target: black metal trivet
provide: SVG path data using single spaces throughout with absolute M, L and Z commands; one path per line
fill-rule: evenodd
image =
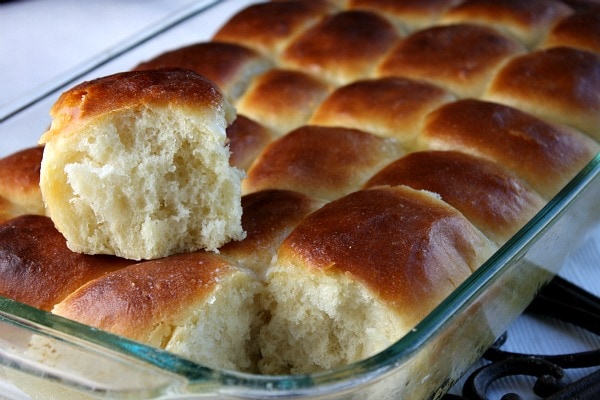
M 570 380 L 566 369 L 600 367 L 600 349 L 586 352 L 556 355 L 545 355 L 525 354 L 508 352 L 501 349 L 507 338 L 506 332 L 482 357 L 491 362 L 475 371 L 465 381 L 461 395 L 446 394 L 441 400 L 487 400 L 486 392 L 495 381 L 508 376 L 521 375 L 536 377 L 532 390 L 535 395 L 547 400 L 593 400 L 600 400 L 600 368 L 588 375 L 575 381 Z M 600 298 L 557 276 L 548 286 L 544 288 L 527 309 L 527 313 L 555 318 L 578 326 L 600 336 Z M 509 393 L 502 396 L 501 400 L 516 400 L 523 399 L 518 394 Z

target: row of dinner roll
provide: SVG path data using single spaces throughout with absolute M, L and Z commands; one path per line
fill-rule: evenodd
M 158 79 L 156 74 L 184 74 L 183 83 L 206 78 L 220 88 L 214 99 L 222 111 L 199 118 L 220 121 L 214 135 L 218 150 L 228 145 L 230 167 L 219 170 L 240 184 L 222 203 L 234 209 L 237 195 L 242 232 L 231 233 L 229 241 L 207 249 L 181 248 L 163 258 L 80 254 L 70 249 L 55 212 L 43 205 L 39 184 L 43 148 L 31 148 L 0 161 L 0 217 L 6 220 L 0 228 L 0 294 L 65 317 L 162 348 L 207 365 L 265 374 L 305 373 L 336 367 L 374 355 L 402 337 L 530 220 L 551 199 L 600 151 L 600 83 L 599 8 L 587 2 L 450 0 L 425 1 L 281 0 L 250 5 L 229 18 L 209 41 L 177 47 L 140 62 L 129 71 L 103 78 L 99 82 L 130 87 L 122 82 Z M 165 129 L 185 130 L 180 119 L 205 107 L 171 99 L 168 114 L 162 102 L 143 100 L 145 123 L 133 123 L 141 114 L 136 100 L 125 115 L 105 109 L 92 122 L 97 129 L 87 142 L 105 139 L 107 127 L 127 126 L 142 141 L 150 125 L 163 120 Z M 186 177 L 197 195 L 203 189 L 198 176 L 215 170 L 213 163 L 195 175 L 195 166 Z M 58 136 L 70 128 L 68 123 L 52 126 Z M 206 150 L 196 142 L 185 155 Z M 149 99 L 142 86 L 131 94 Z M 72 113 L 57 103 L 55 113 Z M 99 223 L 81 218 L 91 230 Z M 170 224 L 185 226 L 185 217 Z M 82 87 L 65 95 L 80 95 Z M 228 104 L 238 111 L 233 117 Z

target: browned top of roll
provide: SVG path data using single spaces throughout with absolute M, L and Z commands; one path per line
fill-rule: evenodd
M 460 3 L 461 0 L 405 0 L 401 1 L 395 0 L 348 0 L 347 8 L 356 9 L 364 9 L 382 13 L 397 21 L 402 26 L 404 30 L 411 31 L 425 27 L 434 23 L 444 11 L 456 4 Z
M 341 12 L 327 17 L 321 22 L 298 37 L 284 50 L 281 56 L 281 64 L 286 67 L 300 69 L 324 78 L 335 84 L 344 84 L 356 79 L 369 76 L 376 62 L 386 54 L 399 38 L 399 34 L 396 28 L 387 20 L 375 13 L 357 10 Z
M 233 123 L 226 128 L 227 140 L 231 154 L 230 159 L 231 166 L 232 165 L 246 170 L 260 153 L 263 149 L 274 137 L 274 133 L 257 122 L 240 114 L 239 113 Z
M 3 203 L 0 203 L 0 221 L 15 216 L 23 214 L 33 214 L 44 215 L 44 207 L 39 186 L 41 160 L 43 155 L 43 147 L 37 146 L 19 151 L 0 159 L 0 196 L 5 199 Z M 1 217 L 4 213 L 5 217 Z
M 88 281 L 131 264 L 131 261 L 109 256 L 91 256 L 72 252 L 67 248 L 65 239 L 55 228 L 49 217 L 28 215 L 18 217 L 0 225 L 0 294 L 4 296 L 47 311 L 51 310 L 54 305 Z
M 600 140 L 600 79 L 600 54 L 564 47 L 556 47 L 527 54 L 514 58 L 501 69 L 490 85 L 484 97 L 489 100 L 501 102 L 521 109 L 549 120 L 573 126 Z
M 505 0 L 501 1 L 493 0 L 467 0 L 448 11 L 440 21 L 447 23 L 467 22 L 475 22 L 493 27 L 516 38 L 529 47 L 533 47 L 540 41 L 551 26 L 562 18 L 572 13 L 572 9 L 562 2 L 557 0 Z
M 443 103 L 454 100 L 454 96 L 446 90 L 428 83 L 404 78 L 393 77 L 358 81 L 339 88 L 329 95 L 317 109 L 310 120 L 310 124 L 329 126 L 340 126 L 363 130 L 380 136 L 393 137 L 404 143 L 410 141 L 416 137 L 426 114 Z
M 590 161 L 598 150 L 598 145 L 584 135 L 567 127 L 549 123 L 517 109 L 494 103 L 468 99 L 446 104 L 429 115 L 422 134 L 423 148 L 465 151 L 492 159 L 509 168 L 526 181 L 546 199 L 556 194 L 586 163 Z
M 290 262 L 325 274 L 348 274 L 366 285 L 378 296 L 409 319 L 423 316 L 475 270 L 496 248 L 456 210 L 428 193 L 400 186 L 358 191 L 328 204 L 306 217 L 284 241 L 278 253 L 278 263 Z
M 558 24 L 552 28 L 545 41 L 542 47 L 549 47 L 566 46 L 578 48 L 584 50 L 600 53 L 600 4 L 598 4 L 596 9 L 585 12 L 578 12 L 561 20 Z
M 390 164 L 368 181 L 365 187 L 405 185 L 420 190 L 425 190 L 439 194 L 443 200 L 460 211 L 489 238 L 499 244 L 504 243 L 541 209 L 545 202 L 536 192 L 507 169 L 496 163 L 461 152 L 451 151 L 424 151 L 409 154 Z
M 0 196 L 0 223 L 18 216 L 21 215 L 19 208 L 15 207 L 13 203 L 4 197 Z
M 56 136 L 67 137 L 77 131 L 81 125 L 106 113 L 119 109 L 133 107 L 147 103 L 160 106 L 172 105 L 184 108 L 194 107 L 211 109 L 223 107 L 224 97 L 216 85 L 207 79 L 190 70 L 176 69 L 161 69 L 159 70 L 133 71 L 123 72 L 81 83 L 63 93 L 51 108 L 50 113 L 53 120 L 51 128 L 40 138 L 40 143 L 46 143 Z
M 188 308 L 191 304 L 203 299 L 211 292 L 218 283 L 219 277 L 230 272 L 232 268 L 226 260 L 212 253 L 204 252 L 182 254 L 135 264 L 90 282 L 74 292 L 54 308 L 53 312 L 64 317 L 137 340 L 147 341 L 146 334 L 162 322 L 173 320 L 174 316 L 182 313 L 189 313 Z
M 283 190 L 265 190 L 242 196 L 242 207 L 244 211 L 242 217 L 242 225 L 247 234 L 245 240 L 229 242 L 219 249 L 222 255 L 234 260 L 238 263 L 252 269 L 258 273 L 264 273 L 270 264 L 272 258 L 275 254 L 277 248 L 288 234 L 300 221 L 304 217 L 322 205 L 323 203 L 298 192 Z
M 373 174 L 383 166 L 399 157 L 401 153 L 396 142 L 391 139 L 386 139 L 358 130 L 336 127 L 304 126 L 291 132 L 268 145 L 249 170 L 246 178 L 242 182 L 242 191 L 246 193 L 272 188 L 294 190 L 318 199 L 334 199 L 358 188 Z
M 466 23 L 446 26 L 438 26 L 418 31 L 403 39 L 382 62 L 378 69 L 378 76 L 403 76 L 416 79 L 423 79 L 447 88 L 462 97 L 475 97 L 482 93 L 488 80 L 502 63 L 511 57 L 525 50 L 522 46 L 492 29 L 478 25 Z
M 296 35 L 309 28 L 334 9 L 327 1 L 315 1 L 294 0 L 290 1 L 268 2 L 252 4 L 241 10 L 224 23 L 214 36 L 215 40 L 238 43 L 243 44 L 265 54 L 276 57 L 276 53 L 280 50 Z
M 138 65 L 134 70 L 142 70 L 166 68 L 179 68 L 192 70 L 217 84 L 226 95 L 233 99 L 238 98 L 246 87 L 238 87 L 251 77 L 244 75 L 255 75 L 261 73 L 271 66 L 271 62 L 253 50 L 243 46 L 232 43 L 224 43 L 212 41 L 193 44 L 163 53 L 152 59 Z
M 266 126 L 280 134 L 284 134 L 306 123 L 315 108 L 330 91 L 329 85 L 317 78 L 299 71 L 280 69 L 272 69 L 254 79 L 245 93 L 236 104 L 238 112 L 259 121 Z

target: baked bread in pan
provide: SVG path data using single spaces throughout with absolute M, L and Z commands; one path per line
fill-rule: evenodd
M 123 112 L 122 100 L 87 83 L 55 104 L 56 121 L 44 139 L 41 195 L 34 184 L 42 149 L 27 150 L 39 157 L 32 162 L 1 164 L 0 215 L 47 214 L 67 237 L 60 209 L 73 206 L 67 185 L 76 168 L 65 168 L 57 153 L 79 158 L 84 151 L 75 147 L 114 138 L 127 126 L 138 126 L 136 138 L 157 146 L 157 154 L 165 154 L 158 125 L 183 132 L 183 119 L 214 126 L 214 146 L 190 138 L 177 164 L 165 163 L 165 169 L 146 170 L 144 157 L 128 161 L 151 186 L 160 188 L 172 165 L 186 172 L 180 186 L 167 190 L 175 197 L 185 196 L 196 206 L 199 194 L 212 191 L 200 174 L 239 184 L 239 188 L 216 193 L 201 214 L 216 207 L 223 218 L 239 221 L 235 233 L 214 237 L 206 249 L 175 245 L 172 252 L 112 253 L 133 258 L 160 258 L 139 263 L 112 256 L 82 255 L 65 248 L 67 242 L 46 216 L 24 216 L 4 222 L 0 229 L 18 241 L 0 241 L 2 273 L 8 283 L 0 293 L 72 319 L 166 349 L 206 365 L 267 374 L 305 373 L 337 367 L 378 353 L 405 334 L 522 227 L 599 152 L 600 56 L 593 40 L 597 35 L 598 8 L 584 2 L 455 0 L 400 1 L 378 0 L 299 1 L 283 0 L 254 4 L 236 13 L 217 30 L 214 40 L 173 49 L 135 66 L 132 71 L 98 81 L 116 85 L 168 75 L 186 76 L 200 86 L 188 82 L 167 98 L 148 97 L 145 84 L 132 84 L 128 102 L 143 103 L 143 112 Z M 192 205 L 186 217 L 170 219 L 159 242 L 174 244 L 173 232 L 197 238 L 198 234 L 181 221 L 200 215 Z M 88 232 L 102 224 L 87 215 L 68 219 L 68 229 L 82 230 L 72 250 L 96 239 Z M 220 161 L 199 167 L 190 156 L 215 150 Z M 93 93 L 100 95 L 101 112 L 78 107 Z M 86 202 L 102 201 L 115 196 L 95 185 Z M 56 266 L 55 254 L 70 260 L 112 260 Z M 114 141 L 108 148 L 119 163 L 127 156 Z M 115 161 L 108 157 L 92 168 L 108 173 Z M 145 247 L 128 236 L 120 238 L 136 252 Z M 131 226 L 135 209 L 114 219 Z M 25 289 L 16 282 L 22 271 L 30 287 Z M 133 185 L 142 203 L 151 198 Z M 79 144 L 66 143 L 71 136 L 83 139 Z M 109 120 L 112 132 L 99 133 Z M 38 208 L 43 193 L 48 209 Z

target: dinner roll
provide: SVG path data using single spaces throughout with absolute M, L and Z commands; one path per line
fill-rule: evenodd
M 409 154 L 388 165 L 369 180 L 365 186 L 366 188 L 388 185 L 392 186 L 405 185 L 418 190 L 425 190 L 439 195 L 441 199 L 457 209 L 491 240 L 500 245 L 504 243 L 529 221 L 546 204 L 542 197 L 513 173 L 499 164 L 479 157 L 456 151 L 422 151 Z
M 275 60 L 279 57 L 280 52 L 292 39 L 317 23 L 328 14 L 336 10 L 328 0 L 287 0 L 285 1 L 259 2 L 248 6 L 239 11 L 223 24 L 214 35 L 213 40 L 242 44 L 255 50 Z M 265 29 L 268 27 L 274 27 L 274 29 Z
M 23 215 L 0 224 L 0 295 L 48 311 L 65 297 L 88 281 L 131 264 L 131 261 L 111 256 L 91 256 L 72 252 L 67 248 L 65 239 L 55 228 L 52 222 L 48 217 L 36 215 Z
M 0 160 L 0 220 L 26 213 L 48 214 L 15 218 L 0 226 L 0 294 L 94 327 L 163 349 L 200 364 L 201 369 L 225 377 L 219 368 L 253 374 L 309 374 L 309 380 L 351 363 L 399 348 L 392 345 L 420 323 L 469 276 L 475 278 L 497 267 L 503 253 L 493 254 L 499 247 L 533 233 L 521 228 L 545 215 L 544 204 L 564 198 L 573 177 L 584 171 L 600 149 L 600 54 L 595 48 L 598 8 L 587 0 L 272 0 L 246 6 L 231 2 L 232 17 L 218 26 L 212 40 L 177 46 L 138 63 L 133 70 L 83 83 L 64 93 L 52 107 L 52 127 L 41 137 L 42 146 Z M 421 377 L 412 375 L 391 390 L 383 384 L 361 397 L 391 398 L 404 391 L 416 398 L 435 398 L 469 363 L 452 359 L 453 346 L 437 372 L 427 357 Z M 67 365 L 69 371 L 91 368 L 43 339 L 33 339 L 30 354 L 48 365 Z M 484 323 L 474 357 L 494 340 Z M 374 366 L 379 357 L 346 368 Z
M 452 24 L 465 22 L 476 23 L 494 28 L 518 40 L 530 48 L 534 48 L 544 37 L 551 26 L 574 11 L 561 0 L 467 0 L 448 10 L 440 20 L 440 23 Z
M 306 31 L 290 43 L 281 53 L 280 64 L 286 68 L 297 69 L 317 76 L 335 85 L 342 85 L 352 81 L 370 76 L 378 60 L 384 57 L 400 37 L 397 29 L 386 19 L 375 13 L 361 10 L 351 10 L 337 13 L 326 17 L 319 23 Z
M 422 127 L 423 121 L 428 112 L 443 104 L 456 99 L 453 94 L 441 88 L 426 82 L 397 77 L 360 80 L 339 88 L 332 93 L 321 103 L 312 116 L 309 123 L 315 125 L 352 128 L 362 130 L 380 136 L 396 138 L 406 148 L 410 148 L 413 140 L 417 137 Z
M 328 369 L 371 356 L 387 347 L 406 333 L 489 257 L 497 248 L 457 211 L 430 193 L 399 186 L 358 191 L 327 204 L 303 219 L 285 240 L 279 249 L 276 260 L 268 275 L 266 304 L 271 316 L 261 330 L 259 339 L 263 357 L 259 364 L 262 373 L 298 373 Z
M 462 1 L 463 0 L 405 0 L 401 1 L 393 0 L 348 0 L 348 8 L 353 9 L 364 9 L 377 12 L 388 17 L 401 27 L 402 31 L 411 32 L 428 27 L 434 24 L 446 10 Z
M 40 146 L 36 146 L 12 153 L 0 159 L 0 222 L 21 215 L 26 214 L 45 215 L 45 209 L 41 194 L 39 187 L 40 166 L 44 149 Z
M 270 143 L 251 166 L 246 177 L 242 183 L 242 189 L 244 194 L 267 189 L 282 189 L 296 191 L 317 199 L 332 200 L 358 189 L 376 172 L 390 162 L 398 158 L 403 153 L 397 142 L 391 138 L 383 138 L 359 130 L 337 127 L 303 126 Z
M 513 59 L 502 68 L 494 78 L 483 97 L 484 99 L 501 103 L 518 108 L 545 119 L 574 127 L 590 135 L 600 141 L 600 60 L 600 54 L 567 47 L 555 47 L 529 53 Z
M 554 196 L 566 183 L 590 161 L 600 149 L 599 145 L 587 136 L 568 127 L 550 123 L 520 110 L 500 104 L 472 99 L 467 99 L 447 104 L 439 108 L 428 116 L 419 140 L 423 149 L 463 151 L 493 160 L 510 169 L 539 193 L 547 200 Z
M 306 123 L 314 110 L 330 91 L 329 85 L 317 78 L 299 71 L 280 69 L 272 69 L 254 79 L 246 92 L 235 105 L 238 112 L 251 118 L 260 121 L 268 128 L 280 135 L 284 134 Z
M 165 68 L 179 68 L 191 70 L 214 82 L 230 101 L 234 101 L 242 95 L 253 77 L 262 73 L 272 67 L 272 62 L 252 49 L 233 43 L 225 43 L 214 41 L 196 43 L 162 53 L 154 58 L 137 65 L 134 70 L 143 70 Z
M 259 317 L 255 298 L 262 285 L 251 272 L 234 267 L 224 259 L 212 253 L 200 251 L 135 264 L 92 281 L 81 287 L 53 308 L 52 313 L 157 347 L 162 348 L 211 367 L 251 371 L 256 362 L 257 352 L 250 335 Z
M 541 47 L 545 48 L 552 47 L 561 47 L 565 46 L 593 52 L 600 53 L 600 3 L 596 3 L 596 8 L 592 8 L 584 11 L 577 12 L 559 21 L 551 30 L 544 41 Z
M 240 184 L 243 172 L 229 165 L 229 150 L 226 146 L 226 127 L 235 119 L 235 111 L 213 83 L 191 71 L 178 69 L 125 72 L 82 83 L 62 94 L 51 110 L 52 125 L 40 140 L 45 146 L 41 169 L 40 187 L 49 215 L 73 251 L 92 254 L 112 254 L 136 260 L 157 258 L 203 248 L 213 250 L 230 240 L 243 238 Z
M 275 137 L 274 133 L 259 123 L 243 115 L 238 114 L 234 122 L 226 128 L 227 141 L 231 153 L 230 160 L 230 164 L 246 171 L 266 145 Z
M 381 77 L 398 76 L 424 80 L 445 88 L 453 92 L 460 97 L 477 97 L 483 92 L 489 80 L 503 63 L 512 57 L 525 51 L 523 46 L 490 28 L 474 24 L 465 23 L 446 26 L 436 26 L 418 31 L 402 40 L 380 64 L 376 74 Z
M 259 275 L 263 279 L 280 244 L 294 227 L 307 215 L 321 206 L 323 202 L 312 198 L 301 193 L 288 190 L 271 189 L 251 193 L 242 197 L 242 205 L 244 212 L 242 216 L 242 224 L 247 234 L 246 238 L 240 241 L 233 241 L 226 244 L 219 249 L 221 255 L 231 260 L 236 264 L 249 268 Z

